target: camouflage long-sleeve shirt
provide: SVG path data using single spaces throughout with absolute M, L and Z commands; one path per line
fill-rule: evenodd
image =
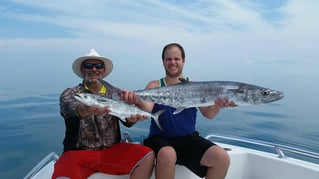
M 66 128 L 65 137 L 63 142 L 64 146 L 64 152 L 70 150 L 93 149 L 102 149 L 113 145 L 121 140 L 119 124 L 119 120 L 115 117 L 107 114 L 95 115 L 90 115 L 86 117 L 79 117 L 79 116 L 74 109 L 81 103 L 74 98 L 75 93 L 92 93 L 86 89 L 82 83 L 74 87 L 70 88 L 63 91 L 60 97 L 60 113 L 64 119 Z M 121 90 L 113 86 L 106 82 L 103 83 L 107 90 L 105 94 L 100 94 L 103 96 L 114 99 L 119 100 L 120 96 Z

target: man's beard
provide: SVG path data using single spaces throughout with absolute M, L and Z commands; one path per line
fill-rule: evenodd
M 92 80 L 91 80 L 89 76 L 84 76 L 84 82 L 87 84 L 89 84 L 93 82 Z M 95 80 L 94 82 L 99 83 L 101 82 L 99 80 Z

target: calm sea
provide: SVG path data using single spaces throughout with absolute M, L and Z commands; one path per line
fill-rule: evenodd
M 269 72 L 259 74 L 258 78 L 250 78 L 245 81 L 274 88 L 285 92 L 285 98 L 274 103 L 256 106 L 241 106 L 234 108 L 222 110 L 214 120 L 207 120 L 199 116 L 197 127 L 202 135 L 206 135 L 212 133 L 224 134 L 238 136 L 287 145 L 315 152 L 319 152 L 319 124 L 318 109 L 319 105 L 318 94 L 318 84 L 319 70 L 315 70 L 314 64 L 307 64 L 301 69 L 293 70 L 289 72 L 282 65 L 282 73 L 276 72 L 276 75 Z M 78 79 L 71 82 L 73 83 L 64 83 L 52 88 L 43 90 L 39 89 L 35 90 L 31 87 L 27 88 L 19 88 L 5 81 L 0 82 L 0 152 L 0 178 L 20 179 L 24 176 L 47 154 L 53 151 L 60 154 L 62 150 L 62 142 L 64 135 L 64 123 L 59 113 L 59 96 L 61 91 L 65 88 L 77 84 Z M 139 141 L 146 137 L 148 133 L 149 120 L 137 124 L 129 129 L 122 127 L 122 132 L 126 131 L 130 133 L 134 140 Z M 111 81 L 116 81 L 113 77 L 109 77 Z M 144 79 L 147 81 L 151 79 Z

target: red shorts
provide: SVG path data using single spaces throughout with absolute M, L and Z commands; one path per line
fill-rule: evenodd
M 52 178 L 55 179 L 62 176 L 71 178 L 72 179 L 86 179 L 91 175 L 96 172 L 100 172 L 109 174 L 118 175 L 128 174 L 132 172 L 138 164 L 142 162 L 142 160 L 153 153 L 151 149 L 145 146 L 137 144 L 125 143 L 123 142 L 102 150 L 83 150 L 67 151 L 59 158 L 55 164 L 54 168 L 54 172 Z

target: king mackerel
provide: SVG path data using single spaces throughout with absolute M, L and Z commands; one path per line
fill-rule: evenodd
M 237 105 L 255 105 L 264 104 L 279 100 L 284 97 L 284 93 L 279 91 L 250 84 L 238 82 L 228 81 L 210 81 L 190 82 L 183 79 L 179 79 L 183 82 L 178 84 L 136 91 L 139 98 L 146 101 L 169 106 L 176 108 L 175 114 L 179 113 L 184 109 L 192 107 L 208 106 L 214 104 L 214 100 L 218 98 L 219 96 L 226 97 Z

